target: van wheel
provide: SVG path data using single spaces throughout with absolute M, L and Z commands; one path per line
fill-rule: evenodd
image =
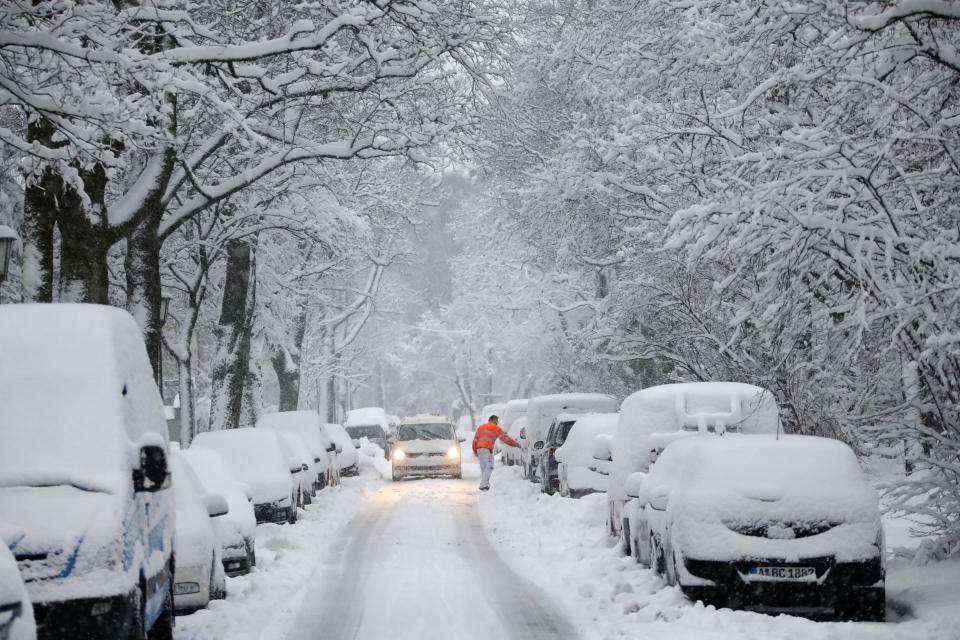
M 174 618 L 173 590 L 173 580 L 171 575 L 170 586 L 165 596 L 164 601 L 163 608 L 160 615 L 152 627 L 147 634 L 148 640 L 173 640 Z

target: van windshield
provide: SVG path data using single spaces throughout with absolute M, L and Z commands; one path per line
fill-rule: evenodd
M 347 426 L 346 429 L 351 438 L 358 439 L 364 437 L 371 439 L 377 439 L 384 438 L 385 434 L 383 428 L 378 425 L 357 425 L 353 426 Z
M 399 440 L 403 441 L 418 440 L 452 440 L 456 438 L 452 425 L 444 423 L 438 423 L 434 424 L 400 425 L 398 436 Z

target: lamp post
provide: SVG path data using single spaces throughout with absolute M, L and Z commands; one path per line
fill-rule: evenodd
M 4 282 L 9 270 L 10 259 L 13 251 L 13 246 L 18 237 L 14 230 L 8 226 L 4 225 L 0 225 L 0 283 Z

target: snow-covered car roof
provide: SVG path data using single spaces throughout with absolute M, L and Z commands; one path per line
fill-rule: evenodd
M 347 412 L 347 418 L 344 425 L 345 427 L 356 426 L 379 425 L 386 430 L 390 427 L 387 415 L 383 408 L 377 407 L 365 407 L 351 410 Z
M 693 438 L 669 444 L 662 457 L 679 445 L 688 449 L 688 459 L 676 486 L 677 509 L 684 509 L 691 518 L 748 521 L 764 518 L 794 519 L 803 521 L 872 522 L 878 517 L 877 497 L 851 448 L 840 441 L 819 437 L 795 435 L 751 435 L 729 434 L 723 437 Z
M 165 446 L 167 431 L 163 407 L 138 325 L 126 311 L 109 306 L 78 304 L 22 304 L 0 305 L 0 486 L 69 484 L 123 496 L 130 486 L 130 450 L 147 441 Z
M 270 428 L 299 435 L 312 455 L 311 462 L 314 458 L 323 456 L 325 452 L 321 430 L 322 422 L 318 413 L 311 410 L 304 410 L 300 411 L 287 411 L 264 414 L 257 420 L 256 428 Z
M 569 405 L 584 406 L 590 405 L 595 403 L 606 404 L 616 400 L 611 396 L 606 394 L 594 393 L 563 393 L 559 394 L 551 394 L 539 396 L 529 399 L 527 406 L 528 414 L 535 407 L 554 407 L 562 409 Z
M 215 450 L 195 445 L 179 452 L 196 474 L 206 492 L 220 494 L 227 500 L 229 511 L 222 519 L 242 538 L 252 538 L 255 533 L 256 522 L 253 507 L 247 499 L 246 494 L 241 482 L 231 470 L 222 456 Z
M 289 431 L 277 431 L 281 444 L 281 446 L 285 452 L 288 458 L 292 457 L 309 466 L 312 466 L 314 462 L 310 450 L 301 436 L 295 432 Z
M 290 495 L 292 487 L 292 481 L 287 462 L 287 457 L 283 451 L 277 432 L 268 429 L 240 428 L 227 430 L 201 433 L 194 438 L 194 445 L 212 449 L 221 454 L 237 478 L 250 486 L 255 504 L 281 499 Z
M 506 403 L 494 403 L 483 406 L 480 412 L 480 418 L 485 421 L 492 415 L 502 416 L 506 408 Z
M 593 461 L 593 447 L 596 436 L 603 434 L 608 435 L 613 434 L 616 428 L 618 417 L 618 413 L 596 413 L 574 416 L 575 421 L 563 444 L 556 451 L 557 460 L 570 464 L 574 464 L 586 467 Z M 557 417 L 562 419 L 563 415 Z

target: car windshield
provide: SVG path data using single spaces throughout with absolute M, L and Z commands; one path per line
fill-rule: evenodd
M 383 438 L 385 435 L 383 428 L 378 425 L 358 425 L 356 426 L 347 426 L 346 429 L 351 438 L 358 439 L 364 437 L 371 439 Z
M 435 424 L 400 425 L 398 436 L 399 440 L 403 441 L 416 440 L 453 440 L 455 437 L 452 425 L 441 423 Z

